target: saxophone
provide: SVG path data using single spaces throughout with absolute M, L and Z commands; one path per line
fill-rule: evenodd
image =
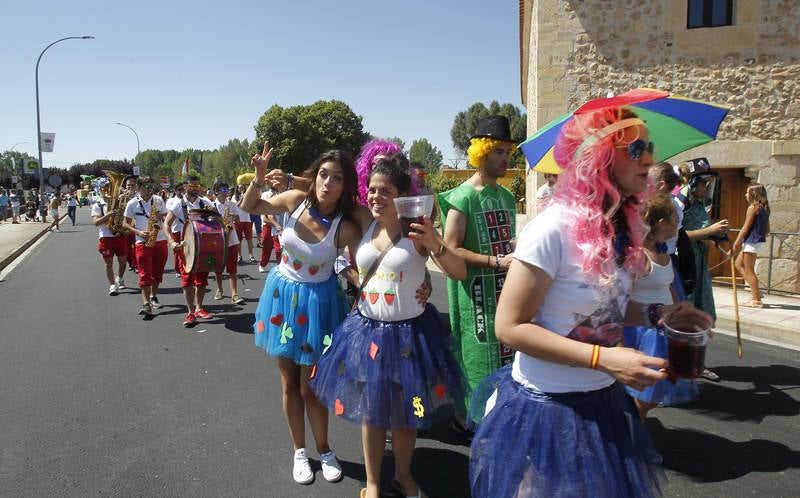
M 147 228 L 148 234 L 145 244 L 146 247 L 153 247 L 157 241 L 158 233 L 161 227 L 158 221 L 158 207 L 155 195 L 151 195 L 152 204 L 149 215 Z
M 233 226 L 231 222 L 230 204 L 230 200 L 225 203 L 222 222 L 224 229 L 229 232 L 233 230 Z

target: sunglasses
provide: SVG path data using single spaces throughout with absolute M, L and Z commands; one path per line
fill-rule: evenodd
M 651 156 L 654 154 L 654 141 L 646 142 L 642 139 L 638 139 L 625 146 L 619 146 L 621 147 L 625 147 L 629 159 L 633 160 L 637 160 L 641 158 L 646 150 Z

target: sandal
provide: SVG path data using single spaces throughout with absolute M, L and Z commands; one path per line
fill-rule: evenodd
M 390 484 L 394 491 L 398 493 L 402 496 L 408 498 L 427 498 L 427 494 L 426 496 L 418 485 L 418 491 L 416 495 L 406 495 L 403 486 L 394 478 L 391 479 Z
M 762 301 L 758 301 L 752 300 L 750 301 L 742 304 L 742 306 L 752 308 L 763 308 L 764 306 Z

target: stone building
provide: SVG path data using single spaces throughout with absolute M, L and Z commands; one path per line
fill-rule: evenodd
M 766 185 L 770 197 L 772 231 L 786 234 L 775 236 L 770 276 L 769 247 L 760 255 L 756 270 L 765 286 L 769 275 L 773 288 L 800 292 L 799 268 L 800 244 L 800 84 L 800 9 L 794 0 L 525 0 L 520 2 L 520 52 L 522 101 L 527 108 L 528 130 L 535 131 L 554 118 L 591 99 L 640 87 L 655 88 L 731 107 L 731 111 L 723 123 L 717 141 L 671 159 L 672 163 L 694 157 L 706 156 L 722 178 L 722 203 L 719 216 L 730 219 L 732 228 L 741 226 L 745 216 L 744 188 L 753 180 Z M 528 207 L 535 208 L 531 198 L 542 178 L 532 173 L 528 179 Z M 719 253 L 712 251 L 712 265 L 721 259 Z

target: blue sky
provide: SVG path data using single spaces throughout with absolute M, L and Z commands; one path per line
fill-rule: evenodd
M 341 99 L 363 117 L 364 129 L 378 136 L 400 136 L 409 146 L 413 139 L 425 137 L 442 150 L 445 160 L 455 156 L 449 134 L 455 114 L 475 102 L 496 100 L 521 106 L 519 86 L 518 1 L 461 0 L 353 1 L 292 0 L 162 1 L 141 0 L 133 2 L 0 0 L 0 59 L 3 69 L 0 96 L 0 151 L 27 140 L 16 149 L 36 155 L 35 61 L 46 44 L 66 36 L 95 35 L 95 40 L 67 40 L 49 49 L 41 61 L 39 73 L 42 131 L 56 133 L 55 152 L 43 155 L 45 166 L 63 167 L 100 158 L 131 158 L 136 152 L 136 139 L 130 131 L 113 123 L 119 121 L 134 127 L 139 134 L 142 149 L 215 148 L 233 138 L 254 138 L 253 127 L 261 114 L 274 103 L 283 106 L 309 104 L 320 99 Z

